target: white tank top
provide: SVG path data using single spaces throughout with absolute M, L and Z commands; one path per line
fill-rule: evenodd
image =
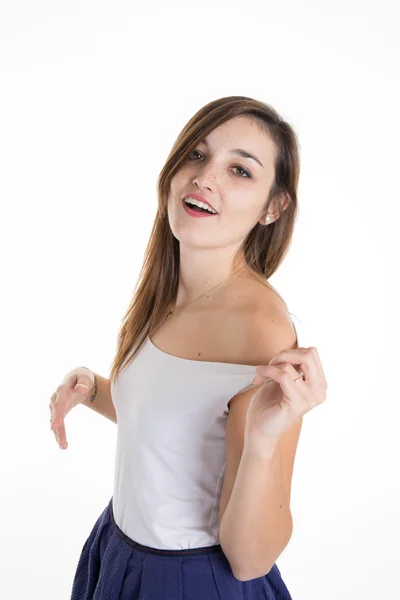
M 161 350 L 147 337 L 142 347 L 111 386 L 111 393 L 117 416 L 117 439 L 114 476 L 113 507 L 115 522 L 128 537 L 144 545 L 159 549 L 189 549 L 219 544 L 219 509 L 221 492 L 225 471 L 225 431 L 229 400 L 240 391 L 249 386 L 256 373 L 256 367 L 251 365 L 191 360 L 170 355 Z M 293 323 L 296 329 L 299 347 L 305 347 L 297 318 Z

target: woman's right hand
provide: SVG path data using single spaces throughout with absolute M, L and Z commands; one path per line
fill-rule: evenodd
M 50 424 L 60 448 L 66 449 L 68 445 L 67 443 L 64 420 L 66 416 L 75 406 L 84 402 L 91 397 L 94 387 L 94 373 L 85 367 L 77 367 L 66 375 L 51 397 L 51 401 L 49 405 L 51 415 Z

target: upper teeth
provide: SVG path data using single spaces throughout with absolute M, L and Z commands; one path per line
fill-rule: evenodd
M 185 202 L 196 205 L 211 212 L 213 214 L 218 214 L 206 204 L 198 200 L 191 197 L 187 197 L 186 199 L 185 197 Z

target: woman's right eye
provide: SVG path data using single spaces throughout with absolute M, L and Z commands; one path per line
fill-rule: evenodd
M 192 154 L 197 154 L 201 156 L 200 153 L 195 150 L 193 150 L 189 156 L 188 160 L 191 160 L 190 156 L 192 156 Z

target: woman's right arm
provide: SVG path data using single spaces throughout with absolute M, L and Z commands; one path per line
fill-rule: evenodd
M 68 446 L 65 428 L 65 418 L 72 409 L 79 404 L 84 404 L 96 412 L 117 424 L 117 418 L 111 395 L 111 380 L 94 373 L 86 367 L 78 367 L 66 375 L 51 397 L 49 406 L 51 415 L 50 426 L 61 449 L 66 449 Z

